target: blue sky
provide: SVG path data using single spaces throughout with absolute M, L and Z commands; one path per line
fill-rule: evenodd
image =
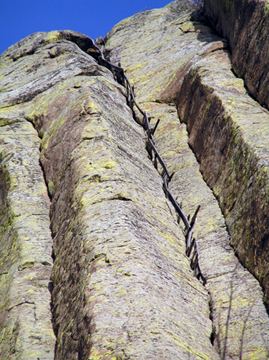
M 115 24 L 126 17 L 143 10 L 161 7 L 169 3 L 171 0 L 79 0 L 0 0 L 0 54 L 8 47 L 29 34 L 38 31 L 47 31 L 61 29 L 69 29 L 82 32 L 94 38 L 100 35 L 104 35 Z

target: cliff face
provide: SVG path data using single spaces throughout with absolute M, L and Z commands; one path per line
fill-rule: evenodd
M 164 175 L 156 159 L 152 162 L 146 148 L 146 135 L 139 123 L 142 119 L 136 107 L 132 108 L 126 87 L 118 82 L 92 40 L 81 34 L 70 31 L 59 31 L 33 34 L 7 50 L 0 58 L 0 200 L 1 204 L 0 233 L 0 359 L 71 359 L 266 359 L 269 355 L 269 321 L 264 302 L 269 301 L 268 248 L 268 161 L 269 113 L 247 94 L 243 81 L 234 75 L 226 41 L 216 35 L 215 29 L 207 26 L 199 8 L 186 0 L 178 0 L 164 8 L 138 14 L 116 25 L 106 38 L 105 51 L 111 63 L 120 63 L 135 90 L 137 103 L 150 115 L 152 127 L 161 119 L 154 135 L 155 145 L 172 177 L 168 186 L 185 213 L 191 215 L 201 206 L 194 229 L 199 265 L 204 279 L 199 281 L 191 268 L 185 242 L 186 231 L 163 188 Z M 214 19 L 218 18 L 221 10 L 215 9 Z
M 269 280 L 268 265 L 269 235 L 268 228 L 269 220 L 268 213 L 269 203 L 268 180 L 269 176 L 268 167 L 269 162 L 268 139 L 268 111 L 263 107 L 268 107 L 268 51 L 269 47 L 268 38 L 268 4 L 264 1 L 237 1 L 231 2 L 219 1 L 215 2 L 205 1 L 205 13 L 210 22 L 215 25 L 217 30 L 228 38 L 231 51 L 231 62 L 227 55 L 221 62 L 226 69 L 233 68 L 233 72 L 228 72 L 227 80 L 228 86 L 222 87 L 223 83 L 219 75 L 219 68 L 211 62 L 210 66 L 201 65 L 206 74 L 203 88 L 210 85 L 211 95 L 208 90 L 204 96 L 216 104 L 205 110 L 200 109 L 206 122 L 211 117 L 218 119 L 222 117 L 227 124 L 221 128 L 222 140 L 229 135 L 229 142 L 224 140 L 220 148 L 223 154 L 214 156 L 210 150 L 210 133 L 204 137 L 203 144 L 198 152 L 206 152 L 205 161 L 201 160 L 201 166 L 206 177 L 220 199 L 220 204 L 227 218 L 227 223 L 232 235 L 232 243 L 245 265 L 251 270 L 264 286 L 267 302 L 269 297 Z M 212 156 L 220 162 L 220 166 L 215 173 L 208 174 L 206 162 L 212 161 Z M 196 69 L 196 75 L 191 77 L 192 86 L 187 85 L 188 91 L 194 92 L 194 86 L 201 86 L 199 73 L 201 69 Z M 217 86 L 213 88 L 208 81 L 214 75 Z M 234 73 L 244 79 L 240 84 L 235 77 Z M 226 158 L 232 159 L 233 165 L 226 164 Z M 190 109 L 184 110 L 188 112 L 187 117 L 192 117 Z M 219 133 L 220 129 L 217 125 L 214 130 Z

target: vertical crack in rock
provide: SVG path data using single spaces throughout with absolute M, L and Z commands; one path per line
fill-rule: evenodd
M 41 134 L 40 129 L 38 129 L 35 122 L 39 120 L 36 118 L 32 119 L 32 118 L 26 116 L 25 119 L 25 120 L 31 124 L 36 133 L 38 137 L 40 142 L 39 145 L 39 155 L 40 153 L 39 160 L 39 165 L 43 175 L 43 179 L 46 186 L 47 192 L 47 194 L 50 200 L 50 206 L 48 207 L 51 207 L 52 194 L 50 193 L 47 179 L 44 167 L 41 160 L 42 145 L 42 140 L 43 138 Z
M 183 220 L 183 226 L 182 230 L 185 235 L 186 243 L 186 254 L 190 259 L 190 266 L 198 280 L 200 280 L 205 287 L 206 283 L 206 279 L 202 273 L 200 268 L 199 259 L 198 245 L 195 238 L 193 238 L 193 230 L 200 207 L 199 204 L 192 218 L 185 215 L 183 210 L 171 192 L 169 191 L 168 186 L 174 175 L 174 172 L 171 176 L 166 165 L 155 146 L 155 142 L 153 137 L 161 120 L 157 120 L 154 126 L 149 125 L 150 120 L 146 112 L 144 112 L 136 102 L 134 90 L 131 86 L 128 78 L 124 75 L 127 94 L 126 97 L 128 105 L 132 111 L 133 115 L 133 119 L 143 127 L 146 134 L 145 133 L 147 139 L 145 148 L 149 155 L 149 157 L 157 171 L 162 177 L 163 183 L 163 191 L 170 202 L 176 214 L 178 225 Z M 212 323 L 212 330 L 210 336 L 210 341 L 213 347 L 216 337 L 216 330 L 213 321 L 212 297 L 210 292 L 207 288 L 209 311 L 209 318 Z M 134 110 L 135 106 L 142 117 L 141 120 Z M 225 344 L 222 358 L 225 359 L 226 350 L 226 346 Z M 159 172 L 159 167 L 161 167 L 163 171 Z M 227 320 L 229 323 L 229 313 L 227 316 Z M 228 326 L 226 326 L 226 331 L 228 331 Z M 221 352 L 219 346 L 219 351 Z
M 262 107 L 268 107 L 268 57 L 268 31 L 269 19 L 266 3 L 257 1 L 247 2 L 237 1 L 228 5 L 224 3 L 218 3 L 207 0 L 204 6 L 204 11 L 214 30 L 225 36 L 230 44 L 229 65 L 225 64 L 225 59 L 221 59 L 225 69 L 226 68 L 229 80 L 229 87 L 221 94 L 217 89 L 219 82 L 212 87 L 212 81 L 209 85 L 213 91 L 213 101 L 220 112 L 220 117 L 228 118 L 229 128 L 222 125 L 222 133 L 230 130 L 230 138 L 226 137 L 226 143 L 221 148 L 221 158 L 232 155 L 232 160 L 234 164 L 232 175 L 238 178 L 239 174 L 243 174 L 240 184 L 240 189 L 230 189 L 222 190 L 223 186 L 218 176 L 209 176 L 204 168 L 204 160 L 201 166 L 209 183 L 219 200 L 220 205 L 227 220 L 227 225 L 232 237 L 232 244 L 240 260 L 244 265 L 260 282 L 265 294 L 265 303 L 268 312 L 269 294 L 268 255 L 268 222 L 269 194 L 267 189 L 269 180 L 268 163 L 268 121 L 269 113 Z M 203 87 L 208 86 L 208 75 L 206 74 L 201 80 Z M 228 169 L 231 165 L 231 161 L 224 170 L 222 162 L 221 166 L 226 179 Z M 224 200 L 224 195 L 229 197 L 229 201 Z M 228 66 L 232 68 L 232 72 L 228 72 Z M 227 107 L 227 99 L 231 101 Z M 239 205 L 244 203 L 244 209 Z M 242 240 L 244 237 L 247 247 Z M 238 92 L 238 97 L 233 96 Z M 220 102 L 218 107 L 216 101 Z M 213 115 L 215 110 L 211 109 Z M 237 159 L 241 158 L 241 162 Z
M 264 265 L 267 260 L 267 243 L 263 244 L 262 238 L 267 235 L 268 215 L 265 210 L 269 205 L 267 190 L 268 176 L 268 161 L 269 155 L 266 145 L 269 129 L 268 123 L 269 115 L 267 111 L 259 106 L 247 93 L 242 80 L 235 77 L 229 69 L 229 63 L 228 54 L 216 53 L 210 60 L 210 67 L 202 60 L 200 69 L 193 67 L 192 74 L 185 79 L 180 97 L 183 106 L 179 106 L 179 110 L 184 121 L 187 122 L 190 135 L 190 143 L 201 165 L 201 170 L 208 184 L 212 189 L 218 199 L 227 223 L 228 228 L 231 235 L 231 242 L 240 260 L 259 280 L 265 291 L 265 300 L 268 296 L 267 269 Z M 226 71 L 226 80 L 229 84 L 229 88 L 219 91 L 218 84 L 222 80 L 219 72 L 217 83 L 213 84 L 211 79 L 216 67 L 215 58 L 222 61 L 223 67 Z M 203 91 L 205 99 L 212 104 L 206 109 L 201 107 L 201 101 L 195 102 L 195 109 L 191 110 L 186 106 L 185 94 L 190 95 L 190 88 L 194 99 L 197 99 L 197 92 Z M 200 119 L 196 121 L 192 117 L 192 111 L 200 114 Z M 197 131 L 202 131 L 204 135 L 197 144 Z M 209 126 L 208 117 L 216 119 L 214 126 Z M 237 94 L 237 100 L 234 104 L 234 90 Z M 216 164 L 215 168 L 211 166 L 213 160 Z M 203 68 L 203 76 L 198 75 Z M 214 151 L 212 147 L 212 141 L 214 141 Z M 217 135 L 218 141 L 213 140 Z
M 44 167 L 41 160 L 42 145 L 42 138 L 43 138 L 40 132 L 40 129 L 38 129 L 35 122 L 39 120 L 36 118 L 31 119 L 31 118 L 26 116 L 25 119 L 27 121 L 31 124 L 37 135 L 39 139 L 39 165 L 42 172 L 44 183 L 46 185 L 47 193 L 48 198 L 50 199 L 49 208 L 50 226 L 49 224 L 50 233 L 52 241 L 51 256 L 52 264 L 54 263 L 53 246 L 53 236 L 51 226 L 51 211 L 52 195 L 50 191 L 49 192 L 49 187 Z M 57 335 L 53 318 L 52 307 L 52 298 L 50 302 L 51 314 L 51 322 L 54 333 L 57 339 Z M 53 283 L 50 278 L 49 282 L 48 283 L 48 289 L 50 293 L 51 294 L 52 294 L 53 288 Z M 56 349 L 56 343 L 54 349 Z

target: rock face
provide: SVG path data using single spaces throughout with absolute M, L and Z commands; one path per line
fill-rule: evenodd
M 202 21 L 200 9 L 186 0 L 180 0 L 164 8 L 138 14 L 116 25 L 107 36 L 106 51 L 114 63 L 120 62 L 135 89 L 137 102 L 150 114 L 153 124 L 161 120 L 155 134 L 156 144 L 173 177 L 170 183 L 171 190 L 188 215 L 201 205 L 195 229 L 199 255 L 199 263 L 207 284 L 203 284 L 194 277 L 186 251 L 183 225 L 178 223 L 174 208 L 165 196 L 161 174 L 151 161 L 145 147 L 145 132 L 134 120 L 134 114 L 126 100 L 126 89 L 115 80 L 112 74 L 95 55 L 95 46 L 92 40 L 81 34 L 69 30 L 33 34 L 7 50 L 0 58 L 0 196 L 1 207 L 0 230 L 0 340 L 0 359 L 85 360 L 112 359 L 266 359 L 269 355 L 269 321 L 260 284 L 251 273 L 259 279 L 268 299 L 269 283 L 267 264 L 268 210 L 268 112 L 252 99 L 232 72 L 226 42 Z
M 203 59 L 195 65 L 185 79 L 179 99 L 179 109 L 182 119 L 187 122 L 190 135 L 190 144 L 201 164 L 201 170 L 208 183 L 218 198 L 231 234 L 231 242 L 244 265 L 255 274 L 265 288 L 266 301 L 268 302 L 269 294 L 268 252 L 269 248 L 268 228 L 269 218 L 268 214 L 269 206 L 269 153 L 268 148 L 269 126 L 269 113 L 251 98 L 246 92 L 242 81 L 235 78 L 230 69 L 230 63 L 228 53 L 216 52 L 205 60 Z M 190 107 L 188 100 L 191 95 L 195 104 Z
M 228 39 L 231 47 L 232 59 L 233 68 L 238 76 L 244 78 L 248 90 L 260 103 L 268 108 L 269 104 L 268 90 L 269 84 L 269 60 L 268 56 L 269 48 L 269 40 L 268 36 L 269 22 L 269 8 L 268 1 L 262 0 L 237 0 L 233 1 L 227 0 L 204 0 L 204 6 L 206 15 L 216 30 Z
M 16 136 L 13 123 L 19 116 L 36 138 L 35 151 L 38 160 L 40 151 L 41 166 L 37 162 L 39 170 L 44 172 L 43 185 L 47 184 L 51 202 L 50 213 L 54 263 L 52 275 L 52 322 L 56 337 L 55 359 L 159 358 L 183 358 L 189 355 L 204 358 L 217 358 L 216 353 L 210 343 L 211 323 L 209 318 L 208 297 L 206 290 L 193 276 L 185 252 L 184 238 L 163 192 L 161 180 L 149 159 L 145 147 L 142 129 L 134 122 L 131 111 L 126 104 L 124 89 L 115 82 L 111 73 L 78 47 L 70 33 L 50 33 L 31 36 L 4 54 L 2 61 L 4 70 L 11 71 L 3 96 L 1 112 L 4 129 L 10 129 L 11 135 Z M 43 355 L 43 351 L 53 351 L 53 336 L 51 343 L 40 343 L 33 357 L 52 358 L 52 354 Z M 12 356 L 6 343 L 7 339 L 4 335 L 0 346 L 6 351 L 6 357 Z M 18 351 L 16 347 L 22 340 L 19 333 L 14 340 L 14 354 Z M 3 310 L 4 314 L 11 307 L 12 297 L 11 293 Z M 41 214 L 41 210 L 27 208 L 23 210 L 26 217 L 30 211 Z M 47 221 L 45 242 L 51 238 Z M 33 148 L 24 146 L 29 157 L 33 155 Z M 49 294 L 46 288 L 47 295 L 43 303 L 49 308 Z M 29 59 L 27 53 L 32 44 L 36 44 Z M 30 359 L 29 353 L 21 353 L 21 359 Z M 51 243 L 47 248 L 48 253 L 52 252 Z M 7 324 L 3 321 L 2 327 L 5 331 Z M 21 183 L 25 181 L 16 173 Z M 14 321 L 20 322 L 14 314 Z M 51 319 L 47 313 L 46 322 Z M 192 338 L 198 339 L 194 345 Z
M 261 148 L 259 153 L 253 149 L 251 153 L 259 155 L 250 165 L 247 158 L 238 153 L 240 146 L 231 150 L 222 161 L 214 154 L 220 154 L 229 144 L 232 133 L 219 136 L 221 125 L 226 128 L 226 120 L 216 114 L 218 121 L 212 122 L 212 112 L 208 113 L 205 129 L 198 126 L 203 120 L 203 110 L 213 107 L 212 100 L 203 94 L 207 92 L 212 95 L 214 89 L 225 92 L 230 99 L 225 106 L 226 112 L 231 110 L 231 100 L 238 96 L 238 90 L 233 87 L 240 88 L 247 112 L 234 101 L 234 105 L 238 113 L 236 128 L 244 126 L 239 121 L 239 116 L 244 119 L 243 124 L 249 121 L 249 113 L 254 114 L 259 120 L 255 128 L 269 130 L 268 113 L 250 98 L 243 89 L 243 82 L 235 77 L 230 70 L 225 42 L 216 36 L 212 30 L 199 21 L 199 16 L 193 7 L 186 7 L 185 3 L 177 1 L 163 9 L 144 13 L 128 19 L 116 26 L 109 35 L 107 45 L 111 50 L 111 58 L 115 61 L 119 60 L 137 89 L 137 99 L 155 120 L 162 119 L 156 134 L 159 148 L 167 163 L 171 172 L 175 173 L 172 182 L 173 190 L 186 212 L 192 213 L 198 204 L 202 204 L 196 228 L 196 235 L 200 251 L 200 265 L 207 282 L 206 287 L 210 296 L 214 334 L 211 339 L 222 358 L 238 359 L 242 356 L 247 359 L 256 358 L 265 359 L 268 355 L 268 338 L 263 337 L 268 328 L 268 319 L 263 302 L 263 297 L 258 282 L 240 264 L 229 244 L 230 237 L 226 229 L 226 223 L 232 235 L 231 242 L 240 255 L 241 261 L 256 275 L 263 272 L 259 279 L 266 279 L 268 250 L 261 251 L 261 240 L 268 228 L 267 195 L 262 197 L 268 187 L 265 168 L 267 155 L 266 144 L 267 132 L 261 137 L 255 148 Z M 219 201 L 221 208 L 199 172 L 196 160 L 187 144 L 188 138 L 185 127 L 178 122 L 174 100 L 182 120 L 186 122 L 190 137 L 189 142 L 199 160 L 204 178 L 213 190 Z M 207 81 L 205 88 L 200 90 L 197 82 L 192 81 L 196 71 L 200 71 L 198 79 L 206 79 L 205 67 L 209 70 L 211 89 Z M 210 178 L 218 174 L 222 187 L 215 187 Z M 235 173 L 235 159 L 237 159 L 245 178 Z M 263 164 L 264 176 L 262 182 L 256 168 Z M 224 203 L 229 202 L 233 204 L 233 211 L 225 211 Z M 253 248 L 260 249 L 254 265 Z M 245 141 L 249 141 L 250 133 L 245 135 Z M 238 195 L 237 205 L 233 203 Z M 253 235 L 246 239 L 246 233 Z M 225 220 L 220 210 L 224 210 Z M 251 206 L 256 203 L 255 211 Z M 252 176 L 253 185 L 249 184 Z M 252 118 L 251 124 L 257 121 Z M 209 141 L 207 134 L 211 136 Z

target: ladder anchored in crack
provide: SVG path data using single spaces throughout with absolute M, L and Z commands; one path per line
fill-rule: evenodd
M 198 280 L 200 280 L 205 287 L 206 283 L 206 280 L 201 271 L 199 263 L 199 251 L 197 242 L 193 235 L 194 228 L 200 208 L 200 204 L 197 208 L 193 216 L 186 216 L 182 208 L 169 189 L 169 184 L 172 179 L 174 174 L 170 174 L 164 161 L 158 151 L 155 144 L 154 135 L 160 122 L 159 118 L 153 128 L 150 124 L 150 118 L 146 112 L 140 107 L 135 98 L 135 93 L 134 88 L 130 83 L 123 69 L 120 64 L 118 66 L 111 63 L 104 55 L 103 50 L 99 48 L 97 44 L 92 39 L 92 46 L 88 49 L 87 53 L 96 59 L 99 65 L 104 66 L 111 71 L 116 81 L 126 89 L 126 94 L 127 104 L 130 108 L 132 110 L 134 119 L 139 125 L 143 127 L 147 137 L 146 142 L 146 148 L 156 170 L 161 174 L 163 182 L 163 190 L 167 198 L 174 208 L 177 214 L 177 221 L 179 225 L 182 219 L 184 226 L 184 233 L 186 245 L 186 254 L 190 259 L 190 266 Z M 142 124 L 135 113 L 134 108 L 136 108 L 142 116 L 143 119 Z M 100 45 L 104 46 L 104 41 L 102 40 Z M 161 170 L 158 169 L 160 165 Z

